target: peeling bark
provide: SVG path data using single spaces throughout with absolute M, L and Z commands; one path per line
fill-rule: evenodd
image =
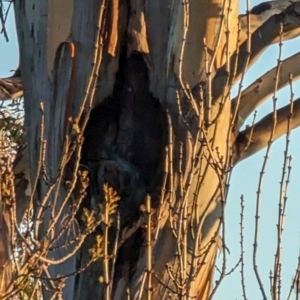
M 65 139 L 74 125 L 68 126 L 69 118 L 78 122 L 82 116 L 82 112 L 88 108 L 89 103 L 83 103 L 87 84 L 93 69 L 94 37 L 97 36 L 96 25 L 100 18 L 102 1 L 85 1 L 83 10 L 83 2 L 73 1 L 64 2 L 58 1 L 53 2 L 43 1 L 28 2 L 16 1 L 15 6 L 18 34 L 21 51 L 21 69 L 23 81 L 25 104 L 25 120 L 28 143 L 31 178 L 31 183 L 38 179 L 37 184 L 33 184 L 34 202 L 34 210 L 42 212 L 43 220 L 34 233 L 36 239 L 52 241 L 54 247 L 72 240 L 78 234 L 75 220 L 69 220 L 64 217 L 72 214 L 70 203 L 72 199 L 71 197 L 60 216 L 60 221 L 53 231 L 49 230 L 51 222 L 51 210 L 45 210 L 40 204 L 45 197 L 49 186 L 41 173 L 40 165 L 42 154 L 39 140 L 45 145 L 45 170 L 50 181 L 56 184 L 54 191 L 49 195 L 49 200 L 52 205 L 52 210 L 57 214 L 63 205 L 63 201 L 68 193 L 68 187 L 64 184 L 67 180 L 63 173 L 61 180 L 55 182 L 61 164 L 61 160 L 68 143 Z M 49 267 L 50 276 L 55 277 L 59 274 L 65 275 L 73 273 L 76 268 L 76 255 L 61 263 Z M 67 246 L 49 252 L 49 259 L 60 259 L 76 247 L 74 242 Z M 74 276 L 68 279 L 62 295 L 63 299 L 74 299 Z M 52 297 L 51 291 L 44 290 L 44 300 Z M 71 84 L 73 97 L 67 102 Z M 75 45 L 75 58 L 71 52 L 72 45 Z M 54 239 L 62 228 L 59 238 Z M 74 70 L 76 74 L 75 79 L 72 75 Z M 69 39 L 69 43 L 61 44 Z M 55 192 L 58 188 L 58 198 Z M 38 213 L 33 218 L 39 218 Z M 62 52 L 58 51 L 60 45 Z M 52 73 L 52 65 L 55 65 Z

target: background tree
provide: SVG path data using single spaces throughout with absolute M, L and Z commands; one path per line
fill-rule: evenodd
M 277 1 L 261 4 L 238 18 L 238 2 L 222 1 L 97 1 L 89 0 L 84 2 L 71 1 L 48 1 L 15 2 L 16 20 L 19 38 L 22 87 L 17 79 L 19 74 L 0 82 L 3 100 L 24 90 L 25 122 L 29 161 L 27 165 L 26 153 L 15 162 L 15 175 L 30 169 L 30 175 L 15 183 L 17 206 L 16 218 L 12 215 L 9 222 L 19 223 L 26 210 L 32 223 L 28 224 L 32 247 L 27 249 L 27 269 L 20 274 L 33 282 L 37 279 L 42 281 L 44 300 L 61 294 L 63 299 L 127 299 L 165 299 L 176 297 L 183 299 L 209 299 L 225 274 L 224 268 L 215 286 L 212 280 L 218 246 L 225 251 L 226 246 L 219 236 L 224 230 L 223 215 L 227 192 L 228 176 L 238 162 L 270 144 L 274 140 L 299 125 L 299 99 L 276 111 L 276 92 L 300 74 L 297 67 L 298 53 L 279 64 L 231 100 L 230 90 L 270 44 L 292 38 L 299 35 L 300 1 Z M 240 130 L 247 117 L 273 93 L 274 112 L 244 130 Z M 274 274 L 272 297 L 276 300 L 278 289 L 278 274 Z M 22 157 L 25 163 L 21 172 L 16 169 Z M 8 293 L 18 291 L 8 286 Z

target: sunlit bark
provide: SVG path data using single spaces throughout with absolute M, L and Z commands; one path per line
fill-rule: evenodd
M 237 140 L 237 146 L 239 150 L 241 156 L 241 160 L 246 158 L 265 148 L 270 141 L 271 134 L 274 122 L 275 122 L 276 126 L 274 132 L 272 141 L 274 141 L 285 134 L 289 133 L 292 130 L 300 126 L 300 99 L 298 99 L 293 101 L 293 105 L 289 104 L 277 110 L 276 114 L 273 112 L 267 115 L 254 125 L 249 127 L 245 130 L 241 132 Z
M 238 1 L 134 1 L 60 1 L 35 1 L 31 2 L 15 1 L 15 7 L 21 58 L 22 87 L 25 99 L 25 121 L 28 146 L 22 162 L 29 156 L 30 176 L 16 181 L 18 220 L 22 217 L 29 199 L 28 192 L 32 192 L 35 228 L 34 236 L 45 252 L 44 262 L 50 259 L 60 263 L 45 265 L 49 272 L 43 272 L 44 276 L 56 277 L 71 274 L 64 283 L 63 299 L 107 299 L 110 286 L 113 299 L 150 299 L 166 299 L 179 296 L 183 299 L 208 299 L 214 286 L 213 275 L 218 247 L 225 249 L 226 241 L 219 244 L 226 196 L 226 178 L 232 164 L 253 154 L 267 145 L 269 128 L 272 124 L 272 115 L 267 116 L 245 132 L 238 132 L 237 119 L 244 119 L 272 93 L 272 70 L 262 77 L 257 95 L 248 104 L 247 97 L 257 85 L 252 85 L 241 94 L 240 100 L 231 101 L 228 92 L 271 43 L 297 36 L 299 27 L 299 3 L 285 2 L 281 11 L 259 20 L 249 42 L 243 34 L 243 43 L 238 43 Z M 120 229 L 111 228 L 108 250 L 112 252 L 116 234 L 123 236 L 139 224 L 118 249 L 113 276 L 110 283 L 105 273 L 107 256 L 89 265 L 90 251 L 97 235 L 104 235 L 103 225 L 93 230 L 82 243 L 76 238 L 83 229 L 81 214 L 84 208 L 103 210 L 103 186 L 106 182 L 119 193 Z M 144 246 L 146 238 L 142 209 L 147 193 L 151 198 L 153 225 L 150 229 L 152 242 L 147 245 L 153 253 L 149 270 L 149 253 Z M 90 184 L 75 219 L 73 208 L 81 195 L 76 188 L 79 167 L 88 169 Z M 285 134 L 289 107 L 278 110 L 274 140 Z M 293 65 L 293 58 L 284 61 L 278 89 L 287 84 L 289 70 L 299 76 Z M 298 126 L 299 100 L 295 100 L 293 114 L 290 120 L 292 129 Z M 28 166 L 19 168 L 16 160 L 15 174 L 28 173 Z M 51 292 L 44 287 L 44 299 L 51 299 Z M 66 260 L 62 259 L 73 250 L 75 255 Z M 49 284 L 56 280 L 44 280 Z M 60 212 L 55 223 L 51 223 Z M 51 241 L 53 247 L 47 248 Z
M 244 90 L 242 92 L 240 97 L 239 112 L 239 127 L 242 126 L 245 121 L 250 115 L 257 108 L 262 104 L 274 93 L 275 83 L 276 77 L 277 67 L 274 67 L 256 80 Z M 296 53 L 296 54 L 282 61 L 280 68 L 277 89 L 279 90 L 287 85 L 291 82 L 299 79 L 300 73 L 300 69 L 297 64 L 300 58 L 300 53 Z M 233 100 L 235 104 L 238 100 L 237 97 Z

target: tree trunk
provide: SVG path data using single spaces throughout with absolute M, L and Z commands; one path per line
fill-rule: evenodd
M 117 1 L 93 0 L 81 1 L 69 0 L 37 1 L 15 1 L 15 7 L 21 57 L 21 68 L 25 101 L 25 117 L 29 154 L 34 211 L 35 237 L 45 255 L 44 263 L 50 274 L 44 285 L 44 299 L 48 299 L 61 288 L 63 299 L 151 299 L 208 299 L 212 292 L 215 261 L 218 248 L 226 249 L 219 236 L 223 224 L 227 177 L 231 168 L 244 154 L 248 132 L 242 133 L 238 139 L 237 111 L 238 101 L 231 101 L 229 92 L 232 85 L 266 47 L 259 36 L 279 27 L 277 17 L 271 18 L 262 34 L 255 30 L 250 41 L 238 42 L 238 1 L 162 1 Z M 104 221 L 107 192 L 104 187 L 106 183 L 119 194 L 118 210 L 112 213 L 112 221 Z M 86 210 L 98 213 L 98 221 L 87 227 L 90 215 L 83 221 Z M 99 238 L 108 240 L 95 258 L 95 241 Z M 278 32 L 266 35 L 268 44 L 278 38 Z M 87 191 L 84 179 L 83 170 L 88 170 L 89 184 Z M 282 29 L 287 32 L 299 27 L 290 24 Z M 251 40 L 254 45 L 250 54 Z M 71 253 L 69 259 L 62 259 Z

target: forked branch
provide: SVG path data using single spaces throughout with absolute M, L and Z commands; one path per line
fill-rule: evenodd
M 278 40 L 280 36 L 280 32 L 282 32 L 282 42 L 290 35 L 288 34 L 295 31 L 293 30 L 300 28 L 300 2 L 293 3 L 286 8 L 282 13 L 274 15 L 268 19 L 265 23 L 254 32 L 251 37 L 251 50 L 249 63 L 246 65 L 248 70 L 257 60 L 260 56 L 274 41 Z M 212 87 L 213 97 L 214 101 L 218 101 L 222 95 L 225 88 L 229 84 L 235 84 L 240 79 L 242 74 L 246 71 L 245 68 L 246 62 L 249 58 L 249 54 L 247 50 L 247 41 L 245 41 L 230 58 L 230 67 L 231 73 L 228 75 L 227 69 L 227 65 L 225 65 L 217 71 L 216 75 L 213 80 Z M 234 73 L 233 70 L 237 70 Z
M 250 32 L 251 34 L 261 26 L 271 17 L 276 14 L 279 14 L 284 11 L 287 7 L 293 3 L 299 2 L 299 0 L 277 0 L 271 1 L 263 2 L 255 6 L 250 10 L 249 14 L 249 18 Z M 242 44 L 248 37 L 247 31 L 248 25 L 247 14 L 243 14 L 239 16 L 240 24 L 241 29 L 239 37 L 239 44 Z M 300 27 L 283 34 L 283 40 L 289 40 L 294 38 L 300 35 Z M 279 39 L 274 39 L 273 43 L 279 42 Z

